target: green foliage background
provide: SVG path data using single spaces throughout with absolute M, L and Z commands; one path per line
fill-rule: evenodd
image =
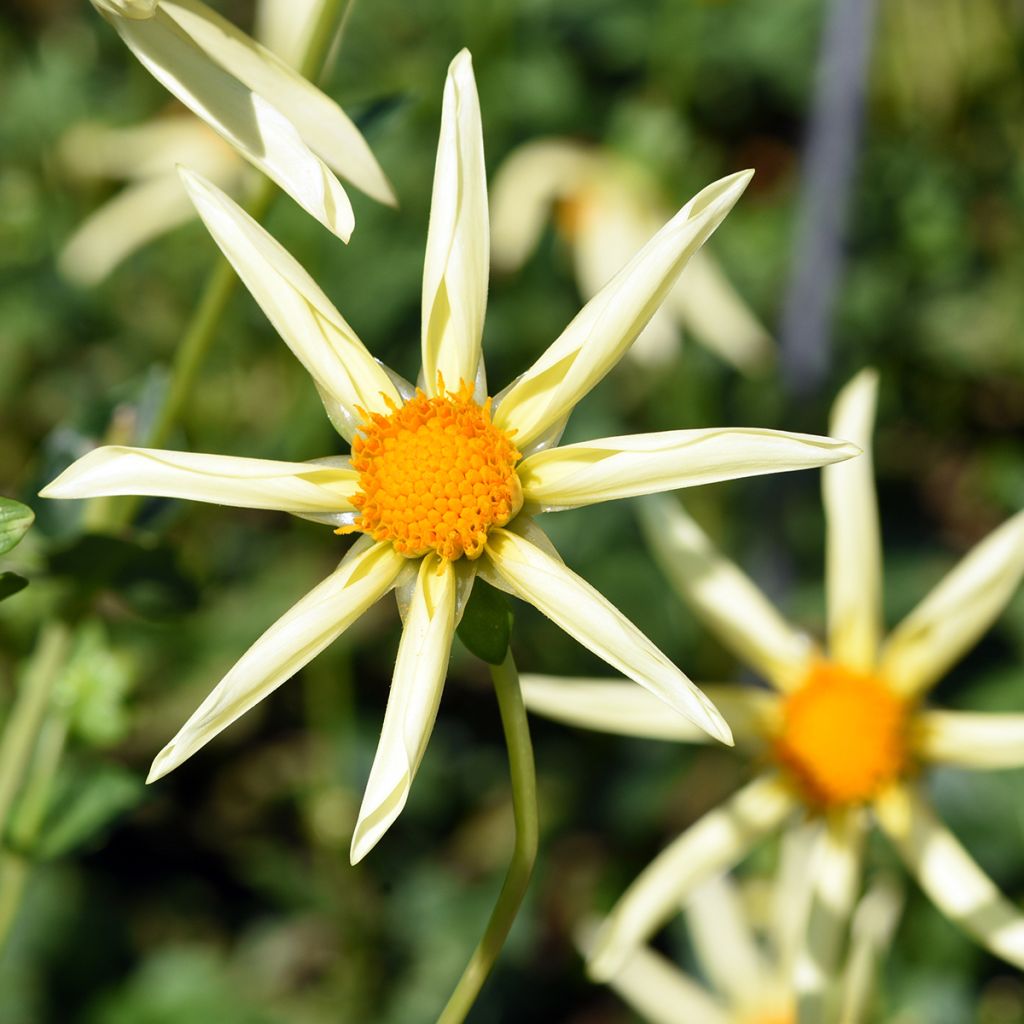
M 147 790 L 140 785 L 152 757 L 250 641 L 334 566 L 347 541 L 289 516 L 148 500 L 134 536 L 149 554 L 77 548 L 82 509 L 35 499 L 38 488 L 106 433 L 111 422 L 145 423 L 166 381 L 167 366 L 215 252 L 198 223 L 149 246 L 95 291 L 76 290 L 57 275 L 54 256 L 75 225 L 109 193 L 70 181 L 54 155 L 61 135 L 83 118 L 131 125 L 170 101 L 84 0 L 12 0 L 0 16 L 0 492 L 31 504 L 38 523 L 3 565 L 33 582 L 0 608 L 0 722 L 43 620 L 68 613 L 82 620 L 61 692 L 74 714 L 63 770 L 34 855 L 39 859 L 0 972 L 0 1024 L 253 1024 L 355 1021 L 408 1024 L 433 1020 L 483 926 L 509 852 L 511 817 L 500 725 L 484 667 L 458 646 L 436 730 L 406 811 L 367 861 L 351 869 L 347 848 L 380 725 L 399 629 L 390 600 L 183 768 Z M 772 372 L 745 380 L 694 345 L 654 380 L 625 365 L 600 385 L 572 419 L 567 439 L 708 424 L 764 425 L 824 433 L 833 392 L 864 364 L 883 373 L 876 454 L 887 561 L 887 620 L 897 621 L 969 545 L 1024 504 L 1024 15 L 1010 0 L 881 0 L 828 387 L 796 402 Z M 357 118 L 401 198 L 396 212 L 353 195 L 358 226 L 348 249 L 282 198 L 267 225 L 317 279 L 377 356 L 412 377 L 419 357 L 419 284 L 445 66 L 462 45 L 474 53 L 490 171 L 520 142 L 548 133 L 598 140 L 643 160 L 678 204 L 711 179 L 749 165 L 759 173 L 710 246 L 765 324 L 776 326 L 792 260 L 801 146 L 824 7 L 813 0 L 502 0 L 492 3 L 367 1 L 356 5 L 326 88 Z M 472 1020 L 617 1024 L 633 1019 L 620 1001 L 585 980 L 570 932 L 582 913 L 605 909 L 667 839 L 739 785 L 749 767 L 730 753 L 586 734 L 535 721 L 543 845 L 531 896 Z M 245 293 L 234 298 L 172 447 L 299 461 L 339 450 L 310 382 Z M 908 882 L 908 908 L 885 966 L 879 1018 L 913 1024 L 1024 1022 L 1022 979 L 953 930 Z M 815 474 L 710 487 L 687 498 L 735 557 L 779 593 L 787 609 L 813 632 L 822 629 L 823 526 Z M 737 667 L 673 597 L 644 549 L 628 502 L 548 518 L 562 554 L 697 680 L 731 678 Z M 580 305 L 567 251 L 552 233 L 520 274 L 494 278 L 484 338 L 491 381 L 506 383 L 555 337 Z M 1015 900 L 1024 895 L 1024 794 L 1021 773 L 969 776 L 949 771 L 929 782 L 943 816 Z M 1019 594 L 1003 619 L 935 694 L 946 706 L 1024 711 L 1024 600 Z M 605 675 L 605 667 L 531 609 L 517 605 L 513 647 L 522 670 Z M 681 927 L 663 939 L 680 963 L 691 962 Z M 239 25 L 252 18 L 248 0 L 218 4 Z

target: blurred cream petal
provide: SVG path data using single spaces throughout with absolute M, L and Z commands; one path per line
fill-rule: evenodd
M 731 1007 L 764 1010 L 758 1004 L 768 987 L 769 970 L 743 907 L 739 891 L 729 874 L 710 879 L 691 893 L 684 909 L 695 954 L 704 974 L 717 992 L 723 994 Z
M 780 976 L 787 980 L 787 989 L 791 988 L 795 965 L 804 941 L 813 889 L 810 884 L 812 859 L 823 826 L 818 818 L 796 824 L 787 829 L 780 839 L 780 863 L 772 894 L 769 935 L 774 960 L 778 966 Z
M 298 68 L 304 54 L 315 18 L 324 0 L 257 0 L 254 17 L 254 37 L 291 67 Z
M 245 508 L 271 509 L 298 514 L 314 514 L 354 510 L 350 500 L 358 490 L 358 475 L 354 470 L 313 464 L 107 445 L 94 450 L 74 463 L 39 493 L 44 498 L 88 498 L 119 495 L 143 495 L 191 500 Z
M 397 583 L 398 577 L 409 563 L 388 544 L 376 544 L 362 537 L 348 552 L 336 570 L 273 624 L 249 649 L 218 684 L 173 739 L 155 758 L 147 782 L 154 782 L 178 766 L 313 659 Z
M 495 269 L 503 271 L 515 270 L 524 263 L 537 244 L 554 203 L 560 200 L 573 201 L 593 165 L 593 156 L 585 146 L 567 139 L 550 138 L 533 141 L 518 148 L 506 159 L 496 174 L 491 186 L 491 256 Z
M 917 713 L 913 720 L 913 742 L 915 756 L 925 761 L 946 764 L 969 769 L 994 770 L 1024 767 L 1024 713 L 993 713 L 926 710 Z
M 966 555 L 891 634 L 882 649 L 880 671 L 896 691 L 905 696 L 918 695 L 929 688 L 972 647 L 1006 607 L 1024 575 L 1024 512 L 1020 512 L 991 533 Z
M 580 312 L 542 356 L 499 397 L 494 420 L 501 429 L 516 429 L 515 440 L 521 449 L 565 417 L 621 358 L 661 303 L 688 260 L 722 221 L 749 183 L 752 172 L 744 171 L 713 183 L 691 200 Z
M 584 646 L 716 738 L 725 743 L 732 743 L 728 726 L 708 699 L 643 633 L 592 587 L 561 562 L 522 536 L 505 529 L 491 530 L 478 571 L 483 578 L 533 605 Z
M 455 626 L 456 578 L 452 564 L 432 553 L 421 560 L 416 586 L 404 624 L 380 738 L 351 844 L 351 863 L 358 863 L 377 843 L 404 808 L 413 779 L 427 747 L 441 699 Z
M 709 740 L 709 734 L 687 718 L 666 714 L 664 701 L 629 681 L 608 679 L 570 678 L 525 674 L 520 678 L 524 700 L 531 712 L 565 724 L 621 735 L 673 741 L 703 743 Z M 701 685 L 701 690 L 715 706 L 727 723 L 738 746 L 762 747 L 780 712 L 777 695 L 738 684 Z
M 826 437 L 755 428 L 712 428 L 637 434 L 600 439 L 542 450 L 524 459 L 518 470 L 525 500 L 549 512 L 601 502 L 739 478 L 816 467 L 853 457 L 858 450 L 849 443 Z
M 881 827 L 891 839 L 912 873 L 939 910 L 973 936 L 994 954 L 1019 968 L 1024 968 L 1024 916 L 1001 892 L 954 836 L 938 819 L 923 796 L 910 786 L 893 786 L 875 801 L 875 815 Z
M 842 390 L 834 402 L 829 430 L 831 435 L 849 440 L 863 451 L 863 455 L 847 464 L 826 468 L 822 480 L 827 529 L 826 550 L 826 579 L 828 626 L 828 649 L 831 658 L 854 671 L 869 672 L 876 666 L 882 627 L 882 560 L 871 448 L 878 386 L 877 372 L 866 369 L 852 379 Z
M 441 127 L 436 160 L 422 286 L 422 361 L 424 390 L 430 395 L 438 391 L 438 374 L 442 375 L 447 389 L 458 389 L 460 382 L 475 383 L 480 360 L 489 271 L 489 234 L 486 180 L 480 112 L 470 53 L 464 49 L 452 60 L 445 83 Z
M 812 895 L 802 943 L 795 962 L 795 982 L 799 1020 L 808 1024 L 826 1024 L 833 1020 L 838 996 L 835 981 L 839 974 L 841 957 L 851 916 L 859 892 L 865 828 L 864 816 L 860 809 L 844 809 L 830 815 L 820 833 L 809 867 L 808 879 Z
M 282 338 L 332 402 L 325 400 L 325 406 L 345 438 L 350 441 L 363 418 L 357 409 L 388 414 L 387 398 L 400 405 L 402 399 L 386 371 L 372 356 L 317 284 L 295 259 L 267 232 L 216 186 L 184 168 L 180 173 L 197 210 L 214 239 Z
M 266 98 L 295 126 L 303 143 L 344 179 L 377 201 L 388 204 L 395 203 L 393 190 L 362 134 L 337 103 L 295 70 L 288 61 L 257 42 L 198 0 L 160 0 L 160 6 L 201 48 L 256 95 Z M 291 23 L 309 31 L 310 13 L 308 0 L 301 4 L 290 0 L 288 6 Z
M 694 520 L 673 499 L 657 497 L 639 503 L 641 523 L 656 560 L 682 598 L 702 621 L 741 659 L 782 690 L 789 690 L 799 682 L 807 669 L 813 650 L 810 640 L 785 621 L 754 583 L 735 565 L 718 552 Z
M 92 0 L 97 9 L 110 15 L 142 20 L 154 17 L 158 0 Z
M 149 242 L 176 227 L 193 219 L 195 213 L 175 173 L 128 186 L 101 206 L 82 222 L 62 249 L 58 261 L 58 268 L 67 279 L 82 286 L 91 286 L 100 282 L 119 264 Z
M 221 53 L 212 53 L 174 18 L 185 8 L 161 0 L 148 18 L 140 19 L 106 12 L 110 22 L 147 70 L 185 105 L 227 140 L 239 153 L 266 174 L 331 231 L 347 242 L 354 224 L 351 206 L 344 190 L 325 163 L 306 146 L 295 126 L 268 99 L 254 92 L 220 64 Z M 219 16 L 197 3 L 192 11 L 193 21 L 211 25 Z
M 871 1015 L 872 1001 L 877 984 L 877 980 L 901 914 L 903 902 L 902 892 L 891 878 L 885 876 L 872 885 L 856 909 L 851 928 L 850 948 L 842 981 L 842 995 L 838 1019 L 844 1024 L 865 1024 L 874 1019 Z
M 613 909 L 596 939 L 589 966 L 591 976 L 597 981 L 606 981 L 614 977 L 634 951 L 643 944 L 674 914 L 698 885 L 739 862 L 758 840 L 779 826 L 796 807 L 795 799 L 788 788 L 773 774 L 756 779 L 696 822 L 659 854 L 631 885 Z

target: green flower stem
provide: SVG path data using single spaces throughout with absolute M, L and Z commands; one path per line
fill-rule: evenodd
M 490 670 L 498 701 L 509 758 L 515 826 L 515 842 L 512 860 L 485 932 L 447 1004 L 438 1019 L 438 1024 L 462 1024 L 491 970 L 504 943 L 524 897 L 534 867 L 538 843 L 538 818 L 534 761 L 526 714 L 515 664 L 510 649 L 501 665 L 491 665 Z

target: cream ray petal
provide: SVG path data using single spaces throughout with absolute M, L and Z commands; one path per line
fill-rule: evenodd
M 779 976 L 785 979 L 787 989 L 791 989 L 796 960 L 803 943 L 813 890 L 810 884 L 812 859 L 823 825 L 819 819 L 811 819 L 793 825 L 786 830 L 780 841 L 780 861 L 772 892 L 771 912 L 769 936 L 774 961 L 777 965 Z
M 616 364 L 652 316 L 689 259 L 726 216 L 749 182 L 752 172 L 744 171 L 711 184 L 691 200 L 580 312 L 542 356 L 501 395 L 495 410 L 495 422 L 503 429 L 516 429 L 516 442 L 521 448 L 554 424 L 565 418 L 576 404 Z
M 939 820 L 923 795 L 911 786 L 892 786 L 876 800 L 874 809 L 877 820 L 936 907 L 994 954 L 1019 968 L 1024 968 L 1024 916 L 1001 892 L 951 832 Z
M 455 627 L 456 575 L 451 563 L 432 553 L 421 560 L 416 586 L 405 619 L 381 734 L 352 839 L 350 860 L 357 864 L 374 847 L 404 808 L 413 779 L 424 754 L 433 728 L 443 689 Z
M 448 389 L 475 383 L 481 358 L 481 340 L 486 306 L 489 269 L 489 234 L 486 179 L 479 104 L 470 53 L 463 49 L 451 62 L 445 84 L 440 134 L 436 161 L 422 285 L 422 346 L 423 385 L 428 394 L 437 393 L 439 373 Z
M 482 578 L 532 604 L 583 645 L 716 738 L 726 743 L 732 742 L 728 726 L 708 699 L 644 634 L 593 588 L 556 558 L 522 536 L 509 530 L 491 530 L 479 570 Z
M 257 95 L 267 98 L 295 126 L 303 142 L 341 177 L 377 201 L 394 206 L 395 198 L 391 185 L 359 130 L 337 103 L 295 70 L 283 59 L 238 29 L 199 0 L 160 0 L 160 7 L 213 59 Z M 293 0 L 290 11 L 293 20 L 309 19 Z
M 328 513 L 354 510 L 350 500 L 358 489 L 358 475 L 353 469 L 312 464 L 108 445 L 94 450 L 78 460 L 39 493 L 44 498 L 87 498 L 118 495 L 143 495 L 175 498 L 248 508 L 271 509 L 298 514 Z
M 108 15 L 108 19 L 145 68 L 167 89 L 222 136 L 247 160 L 266 174 L 307 211 L 341 239 L 348 241 L 355 220 L 346 192 L 325 163 L 306 146 L 293 123 L 268 98 L 255 93 L 226 69 L 170 15 L 161 1 L 150 18 L 140 19 Z
M 526 674 L 520 677 L 524 699 L 529 711 L 562 723 L 620 735 L 698 743 L 708 742 L 709 734 L 685 717 L 666 715 L 664 702 L 631 681 L 606 679 L 575 679 Z M 759 749 L 772 730 L 780 710 L 778 697 L 773 693 L 738 684 L 712 684 L 699 687 L 725 719 L 738 746 Z
M 916 757 L 926 761 L 948 764 L 967 769 L 993 770 L 1024 767 L 1024 713 L 991 713 L 960 711 L 943 711 L 926 709 L 914 715 L 912 738 Z
M 800 681 L 813 654 L 813 646 L 809 638 L 787 623 L 756 585 L 733 563 L 724 557 L 692 518 L 672 498 L 652 497 L 638 503 L 640 521 L 655 558 L 681 597 L 704 623 L 739 657 L 781 690 L 789 690 Z
M 1005 522 L 974 547 L 894 630 L 881 649 L 880 670 L 897 692 L 909 696 L 921 694 L 941 678 L 944 673 L 971 648 L 1005 608 L 1024 575 L 1024 512 L 1020 512 Z
M 388 544 L 376 544 L 363 537 L 349 550 L 337 569 L 273 624 L 246 652 L 207 697 L 170 743 L 156 756 L 147 781 L 152 783 L 174 769 L 308 663 L 396 584 L 400 575 L 409 563 Z
M 828 623 L 828 647 L 831 658 L 856 671 L 867 672 L 876 666 L 882 626 L 882 558 L 871 449 L 877 395 L 878 377 L 874 370 L 864 370 L 852 379 L 840 392 L 834 403 L 829 429 L 833 436 L 847 439 L 863 451 L 860 457 L 845 464 L 826 468 L 821 477 L 827 528 L 826 551 L 826 580 Z
M 311 277 L 284 248 L 220 189 L 193 172 L 182 169 L 180 174 L 199 213 L 215 241 L 287 345 L 305 367 L 317 385 L 336 405 L 325 402 L 334 425 L 350 441 L 363 417 L 357 409 L 388 414 L 387 398 L 399 405 L 402 399 L 387 372 L 368 352 L 362 342 Z
M 847 442 L 825 437 L 758 428 L 712 428 L 671 431 L 611 437 L 548 449 L 528 456 L 517 468 L 526 501 L 547 511 L 568 509 L 599 502 L 695 486 L 732 479 L 822 466 L 856 456 L 859 450 Z
M 592 978 L 603 982 L 614 976 L 633 951 L 642 944 L 675 913 L 696 887 L 714 875 L 737 864 L 759 839 L 780 825 L 795 808 L 796 803 L 791 791 L 772 774 L 757 778 L 691 826 L 661 852 L 630 886 L 614 907 L 596 939 L 589 966 Z
M 833 1019 L 838 992 L 835 985 L 850 919 L 859 892 L 865 828 L 864 815 L 860 809 L 848 809 L 832 813 L 821 831 L 809 868 L 811 883 L 811 901 L 802 943 L 797 954 L 795 966 L 795 982 L 799 1020 L 808 1024 L 826 1024 Z

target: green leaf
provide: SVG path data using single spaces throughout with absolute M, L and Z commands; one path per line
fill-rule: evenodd
M 4 554 L 16 546 L 34 521 L 34 512 L 28 507 L 12 499 L 0 497 L 0 554 Z
M 28 585 L 28 580 L 21 576 L 11 572 L 4 572 L 0 574 L 0 601 L 17 593 Z
M 503 594 L 477 577 L 457 631 L 460 639 L 471 652 L 486 662 L 497 665 L 503 663 L 509 645 L 512 617 L 511 607 Z

